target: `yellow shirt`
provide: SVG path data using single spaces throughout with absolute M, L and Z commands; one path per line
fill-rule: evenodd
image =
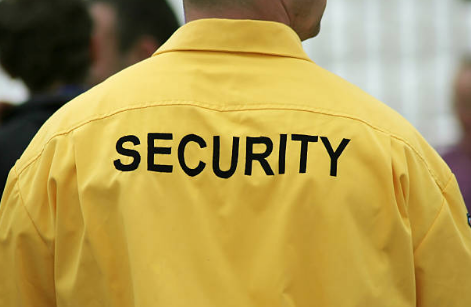
M 184 25 L 153 57 L 118 74 L 66 105 L 45 124 L 12 170 L 0 208 L 0 307 L 90 307 L 94 306 L 177 307 L 286 307 L 339 306 L 398 307 L 424 306 L 471 307 L 471 232 L 464 203 L 453 175 L 437 154 L 401 116 L 350 84 L 309 61 L 296 34 L 284 24 L 255 21 L 201 20 Z

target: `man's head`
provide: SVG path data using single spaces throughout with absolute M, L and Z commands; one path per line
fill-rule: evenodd
M 90 61 L 90 46 L 92 27 L 92 22 L 82 0 L 2 0 L 0 4 L 0 61 L 7 73 L 16 78 L 21 78 L 32 92 L 48 91 L 59 85 L 82 83 L 88 72 Z
M 458 118 L 462 126 L 465 139 L 471 139 L 471 56 L 467 56 L 463 61 L 455 82 L 454 93 L 454 100 L 455 106 L 457 113 Z
M 175 32 L 179 26 L 176 16 L 165 0 L 90 0 L 90 11 L 95 23 L 94 38 L 94 63 L 92 69 L 90 82 L 94 84 L 102 81 L 124 68 L 147 58 Z
M 303 40 L 316 36 L 319 32 L 322 17 L 325 10 L 327 0 L 184 0 L 185 14 L 186 20 L 190 21 L 203 18 L 218 18 L 249 19 L 275 21 L 284 23 L 291 27 L 299 36 Z

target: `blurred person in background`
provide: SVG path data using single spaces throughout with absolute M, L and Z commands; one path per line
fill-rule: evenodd
M 4 101 L 0 101 L 0 126 L 2 122 L 4 117 L 8 116 L 7 115 L 14 106 L 13 104 Z
M 90 24 L 89 19 L 82 23 L 80 19 L 69 21 L 69 14 L 75 14 L 71 18 L 86 18 L 73 11 L 83 7 L 75 1 L 49 1 L 59 8 L 57 15 L 52 6 L 48 10 L 43 1 L 33 1 L 34 5 L 25 9 L 31 1 L 21 0 L 14 5 L 12 0 L 6 0 L 3 5 L 5 9 L 0 14 L 4 31 L 0 42 L 2 64 L 11 76 L 22 78 L 32 93 L 31 101 L 17 107 L 4 103 L 0 105 L 0 124 L 4 124 L 0 131 L 0 148 L 5 148 L 0 154 L 0 191 L 2 191 L 9 171 L 43 122 L 66 102 L 84 91 L 84 83 L 94 85 L 103 81 L 110 76 L 124 68 L 150 57 L 173 33 L 179 26 L 176 16 L 166 1 L 162 0 L 92 0 L 88 2 L 90 13 L 93 19 L 94 26 L 91 43 L 86 40 L 89 36 Z M 17 133 L 14 142 L 10 142 L 10 135 L 19 129 L 22 133 Z M 89 67 L 87 82 L 85 82 L 84 73 Z M 35 48 L 38 41 L 42 41 L 39 48 Z M 70 10 L 62 15 L 60 10 Z
M 165 0 L 88 0 L 89 8 L 94 22 L 93 47 L 93 63 L 90 74 L 89 83 L 93 85 L 101 82 L 124 68 L 148 58 L 178 29 L 179 25 L 174 12 Z
M 333 307 L 379 306 L 388 307 L 471 306 L 471 232 L 466 210 L 455 178 L 443 160 L 404 118 L 360 89 L 316 65 L 304 52 L 301 41 L 318 35 L 327 0 L 184 0 L 186 23 L 152 57 L 113 76 L 71 102 L 53 116 L 39 132 L 11 172 L 0 207 L 0 272 L 9 278 L 0 279 L 0 306 L 75 306 L 152 307 L 156 306 Z
M 82 0 L 2 0 L 0 4 L 0 64 L 12 78 L 21 78 L 31 93 L 31 98 L 23 104 L 11 107 L 7 105 L 6 109 L 2 111 L 2 121 L 0 127 L 0 192 L 2 192 L 9 172 L 15 162 L 20 156 L 38 130 L 48 118 L 68 101 L 85 91 L 85 80 L 89 71 L 91 60 L 91 45 L 92 23 L 89 12 Z
M 462 129 L 462 137 L 459 143 L 443 155 L 444 160 L 446 161 L 456 176 L 469 212 L 471 212 L 471 55 L 467 55 L 463 60 L 459 69 L 454 86 L 454 107 Z

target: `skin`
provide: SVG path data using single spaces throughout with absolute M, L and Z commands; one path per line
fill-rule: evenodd
M 191 1 L 184 1 L 185 15 L 186 22 L 207 18 L 245 19 L 273 21 L 283 23 L 289 26 L 297 33 L 301 40 L 305 40 L 317 36 L 321 27 L 321 22 L 326 6 L 326 0 L 249 0 L 244 4 L 233 4 L 217 5 L 201 7 L 191 3 Z
M 124 52 L 119 47 L 118 21 L 116 9 L 112 5 L 102 2 L 96 2 L 91 5 L 90 10 L 95 25 L 92 40 L 92 54 L 93 62 L 88 82 L 91 86 L 97 84 L 125 68 L 141 61 L 151 56 L 157 50 L 160 45 L 152 36 L 143 36 L 138 38 L 133 46 Z
M 319 32 L 321 21 L 326 5 L 326 0 L 248 0 L 242 5 L 231 5 L 208 7 L 201 8 L 184 1 L 186 21 L 190 21 L 205 18 L 249 19 L 275 21 L 283 23 L 291 27 L 299 36 L 303 40 L 316 36 Z M 88 82 L 91 86 L 99 83 L 128 66 L 132 65 L 149 57 L 161 44 L 149 36 L 140 37 L 128 51 L 122 52 L 119 48 L 119 37 L 117 27 L 118 22 L 117 13 L 114 7 L 108 3 L 98 2 L 91 5 L 90 11 L 95 23 L 95 27 L 92 42 L 92 53 L 93 63 Z
M 469 154 L 471 157 L 471 65 L 465 65 L 459 72 L 457 76 L 454 88 L 454 101 L 458 119 L 462 127 L 463 135 L 462 139 L 461 144 L 464 148 Z

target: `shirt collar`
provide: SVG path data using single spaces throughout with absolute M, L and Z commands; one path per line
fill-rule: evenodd
M 311 61 L 304 51 L 299 36 L 289 27 L 281 23 L 267 21 L 245 20 L 213 19 L 202 19 L 187 23 L 178 30 L 154 55 L 160 54 L 173 51 L 213 51 L 241 53 L 254 53 L 296 58 Z

